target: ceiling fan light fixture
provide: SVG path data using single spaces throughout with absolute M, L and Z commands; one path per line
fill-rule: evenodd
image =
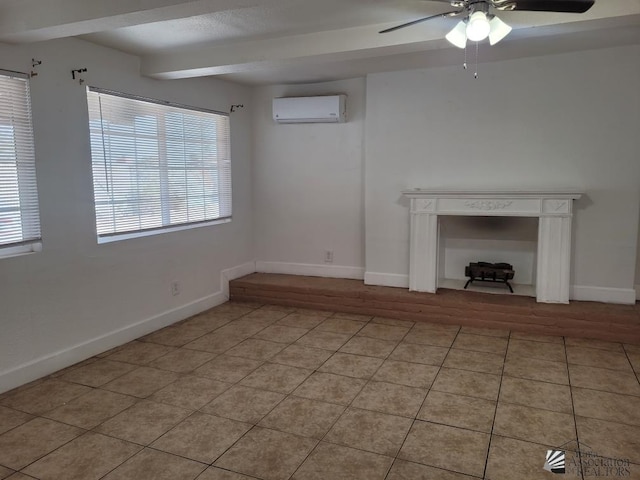
M 491 45 L 495 45 L 507 36 L 511 32 L 512 28 L 496 16 L 494 16 L 489 23 L 490 27 L 489 40 Z
M 466 28 L 467 30 L 467 25 L 464 21 L 460 21 L 445 37 L 450 43 L 459 48 L 463 49 L 466 47 L 467 39 Z
M 466 29 L 466 36 L 469 40 L 477 42 L 484 40 L 489 34 L 491 30 L 490 23 L 486 14 L 482 11 L 474 11 L 469 17 Z

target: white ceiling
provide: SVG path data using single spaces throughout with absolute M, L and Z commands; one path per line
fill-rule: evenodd
M 212 75 L 249 84 L 317 82 L 364 75 L 373 72 L 444 65 L 462 64 L 463 52 L 450 46 L 442 36 L 455 25 L 456 19 L 437 19 L 384 35 L 376 33 L 381 29 L 418 18 L 453 10 L 445 1 L 403 0 L 0 0 L 0 42 L 22 43 L 76 36 L 89 41 L 140 56 L 142 73 L 156 78 L 183 78 Z M 596 0 L 596 4 L 586 14 L 555 14 L 539 12 L 498 12 L 500 18 L 514 27 L 514 31 L 498 45 L 481 44 L 480 61 L 488 61 L 619 45 L 640 43 L 640 0 Z

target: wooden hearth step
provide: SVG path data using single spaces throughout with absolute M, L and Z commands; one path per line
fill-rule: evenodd
M 538 304 L 534 298 L 451 290 L 439 290 L 437 294 L 410 292 L 406 289 L 363 285 L 362 281 L 354 280 L 257 273 L 230 282 L 231 299 L 284 305 L 302 308 L 310 308 L 376 316 L 384 316 L 407 320 L 505 329 L 540 334 L 573 336 L 631 343 L 640 343 L 640 310 L 638 306 L 601 304 L 592 302 L 572 302 L 568 305 Z

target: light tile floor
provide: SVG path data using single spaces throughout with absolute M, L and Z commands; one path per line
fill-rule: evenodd
M 547 449 L 560 446 L 567 451 L 567 478 L 640 478 L 640 346 L 433 324 L 416 324 L 399 320 L 243 303 L 229 303 L 104 353 L 0 396 L 0 479 L 81 480 L 249 480 L 391 480 L 466 479 L 519 480 L 560 478 L 542 469 Z M 579 473 L 579 449 L 585 470 Z M 620 459 L 612 468 L 610 458 Z

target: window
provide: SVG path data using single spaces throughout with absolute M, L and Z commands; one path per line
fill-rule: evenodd
M 213 221 L 228 221 L 231 217 L 231 171 L 228 115 L 204 110 L 186 107 L 89 88 L 88 103 L 97 233 L 99 242 L 128 238 L 188 226 L 208 225 Z
M 36 183 L 35 158 L 28 76 L 0 70 L 0 256 L 5 256 L 39 250 L 41 236 Z

